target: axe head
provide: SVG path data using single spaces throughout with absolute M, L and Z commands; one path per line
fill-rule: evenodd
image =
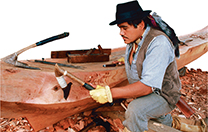
M 10 64 L 14 66 L 23 68 L 32 69 L 40 70 L 40 68 L 28 66 L 28 64 L 17 61 L 18 56 L 16 55 L 18 54 L 14 53 L 12 54 L 11 54 L 1 59 L 3 61 L 6 63 Z
M 72 83 L 70 83 L 72 82 L 68 83 L 67 87 L 63 89 L 64 88 L 62 88 L 64 95 L 65 100 L 67 100 L 67 99 L 69 95 Z
M 65 100 L 67 100 L 67 99 L 69 95 L 72 83 L 71 82 L 67 84 L 64 78 L 59 79 L 57 78 L 63 77 L 64 74 L 62 73 L 63 71 L 58 65 L 57 63 L 55 66 L 55 69 L 54 70 L 56 78 L 63 91 Z M 68 85 L 66 87 L 63 85 L 64 83 Z

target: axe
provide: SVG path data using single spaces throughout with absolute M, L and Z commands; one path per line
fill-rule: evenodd
M 55 67 L 54 71 L 57 78 L 58 77 L 65 75 L 68 76 L 68 77 L 77 82 L 88 90 L 91 90 L 96 89 L 94 88 L 90 85 L 86 83 L 77 77 L 70 73 L 71 72 L 66 71 L 58 66 L 58 64 L 56 64 Z M 63 81 L 64 83 L 64 80 Z
M 49 42 L 63 38 L 69 36 L 69 32 L 65 32 L 62 34 L 58 35 L 45 39 L 34 44 L 28 46 L 18 51 L 3 58 L 1 60 L 7 63 L 15 66 L 18 67 L 30 69 L 38 69 L 39 71 L 39 68 L 35 67 L 28 66 L 26 63 L 19 62 L 17 59 L 18 55 L 25 51 L 35 47 L 43 45 Z
M 55 71 L 55 75 L 59 85 L 60 85 L 63 91 L 65 100 L 66 100 L 69 95 L 70 91 L 70 90 L 72 83 L 67 84 L 64 78 L 64 75 L 68 76 L 68 77 L 77 82 L 83 86 L 88 90 L 93 90 L 94 88 L 90 85 L 86 83 L 80 79 L 73 75 L 71 73 L 64 70 L 57 65 L 59 64 L 56 64 L 55 66 L 54 73 Z

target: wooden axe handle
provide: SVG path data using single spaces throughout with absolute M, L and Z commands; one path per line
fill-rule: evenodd
M 77 82 L 86 88 L 86 89 L 91 90 L 96 89 L 94 88 L 90 85 L 86 83 L 80 79 L 69 72 L 67 70 L 67 73 L 65 73 L 66 71 L 62 69 L 57 65 L 59 64 L 56 64 L 55 67 L 55 74 L 60 75 L 60 72 L 63 76 L 64 74 L 73 80 Z
M 29 46 L 22 49 L 16 52 L 16 54 L 17 56 L 23 52 L 27 50 L 35 47 L 38 46 L 42 45 L 55 40 L 63 38 L 69 36 L 69 32 L 64 32 L 64 33 L 51 37 L 38 42 L 34 44 L 30 45 Z

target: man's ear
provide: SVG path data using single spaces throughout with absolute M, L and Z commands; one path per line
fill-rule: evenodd
M 145 25 L 144 21 L 142 20 L 140 24 L 139 25 L 138 24 L 139 28 L 144 29 Z

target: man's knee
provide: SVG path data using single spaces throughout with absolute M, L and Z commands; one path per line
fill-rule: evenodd
M 128 108 L 126 112 L 125 113 L 125 118 L 131 118 L 137 120 L 135 119 L 139 120 L 138 119 L 142 120 L 146 120 L 145 115 L 146 115 L 145 106 L 142 106 L 137 103 L 139 102 L 133 101 L 128 105 Z

